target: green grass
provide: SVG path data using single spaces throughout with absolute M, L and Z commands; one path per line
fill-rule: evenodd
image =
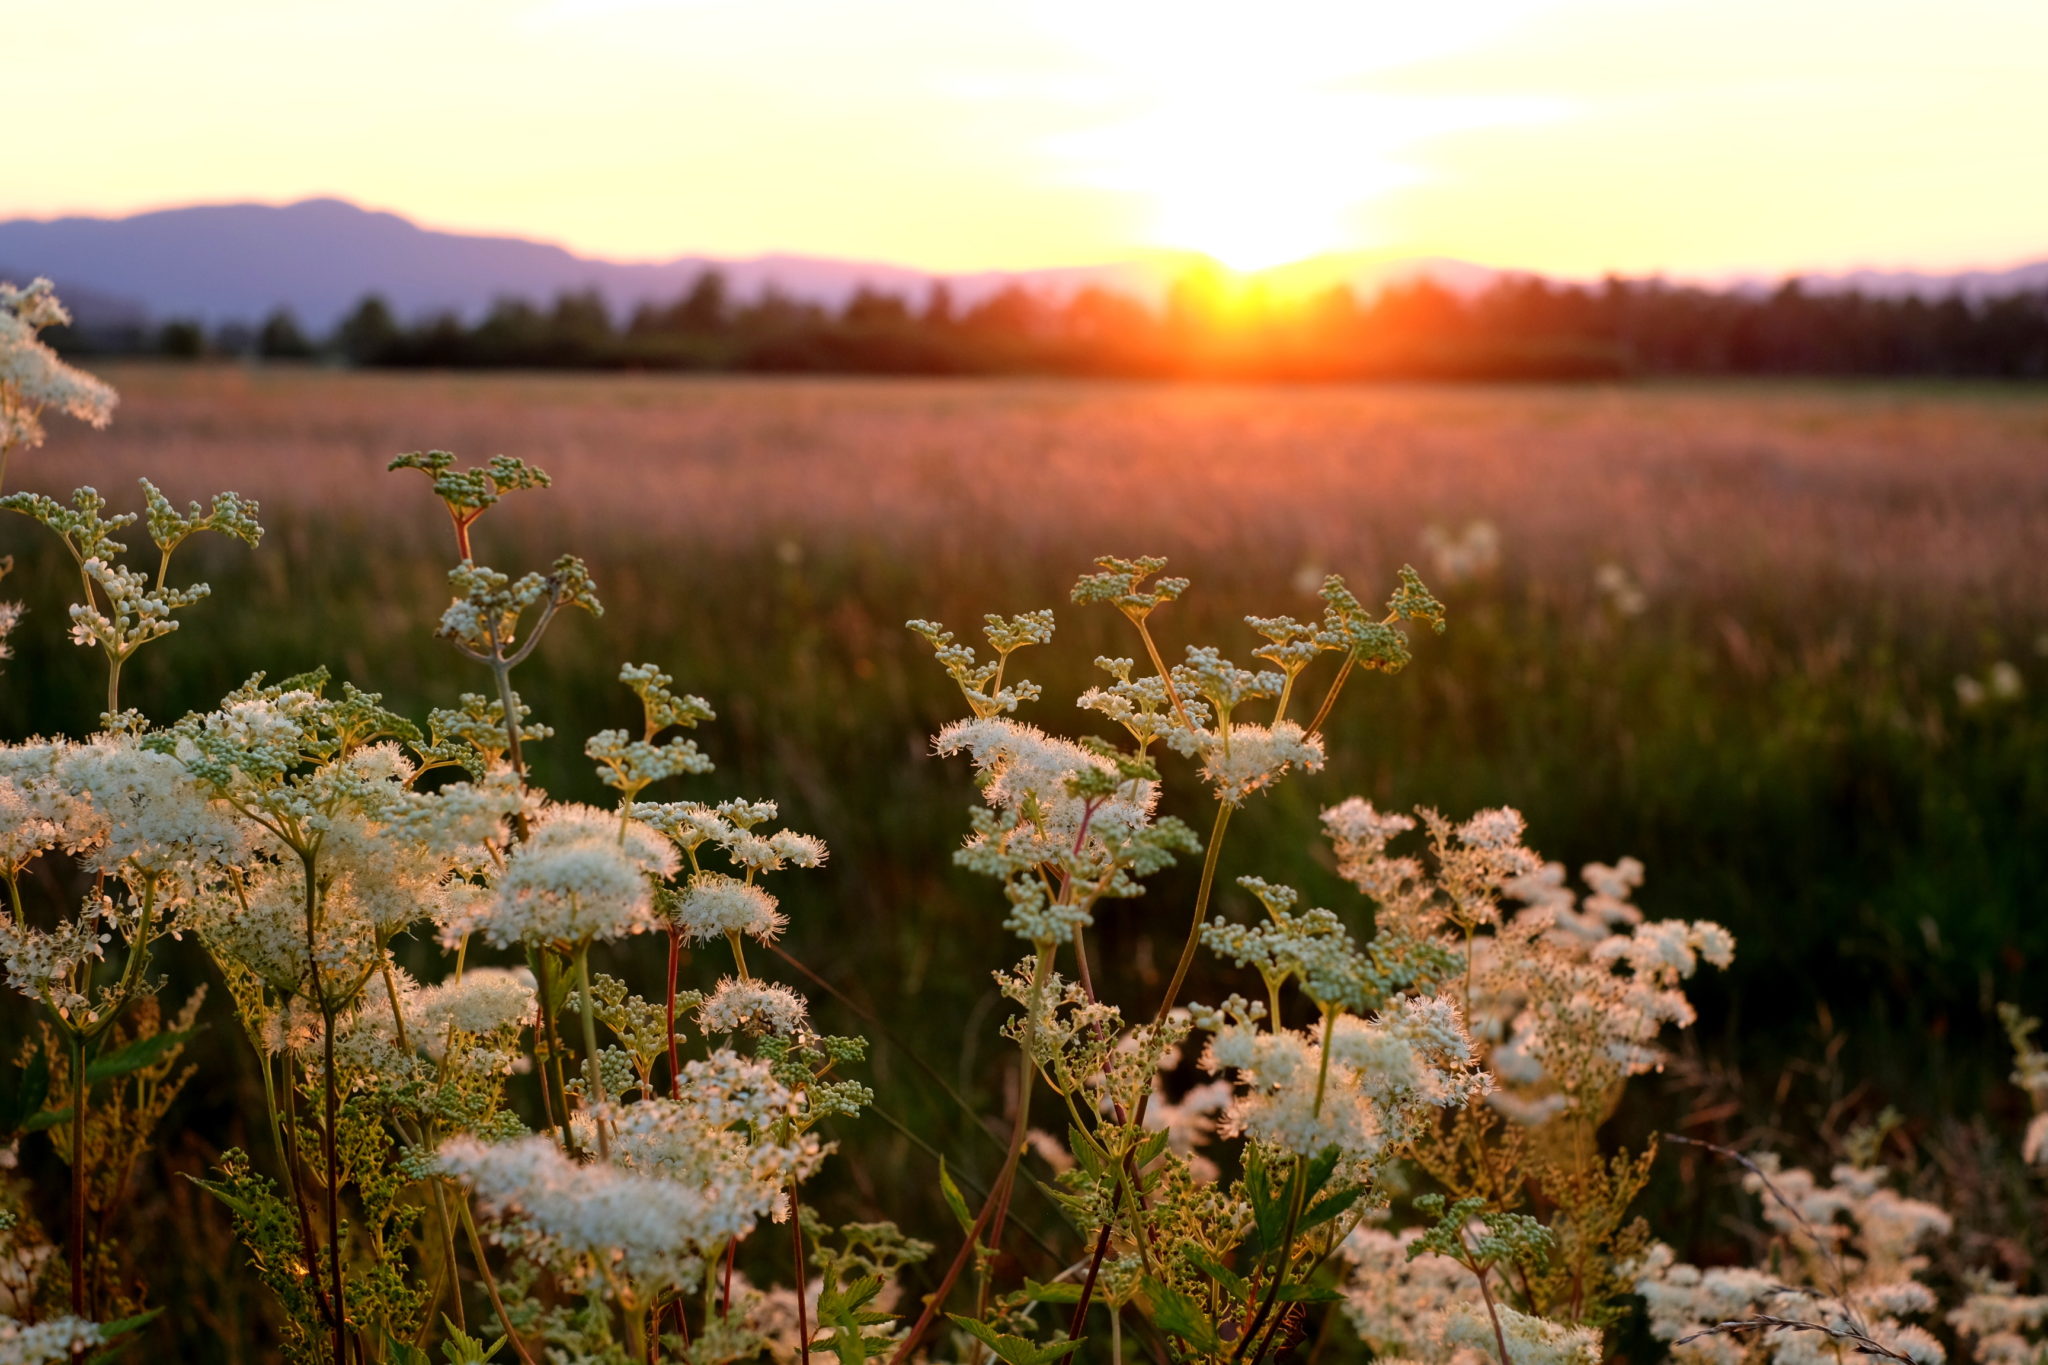
M 1635 854 L 1650 870 L 1639 901 L 1654 916 L 1719 919 L 1739 939 L 1735 969 L 1696 990 L 1702 1018 L 1675 1072 L 1637 1087 L 1617 1134 L 1686 1123 L 1710 1138 L 1767 1134 L 1804 1157 L 1889 1103 L 1924 1137 L 2017 1111 L 1992 1005 L 2011 998 L 2038 1010 L 2048 943 L 2048 667 L 2036 651 L 2048 614 L 2038 537 L 2048 476 L 2048 398 L 2038 393 L 1856 389 L 1180 392 L 1139 386 L 790 384 L 143 371 L 114 375 L 132 401 L 110 435 L 65 437 L 24 463 L 32 487 L 126 475 L 161 454 L 175 496 L 239 481 L 266 495 L 264 546 L 194 546 L 184 570 L 212 581 L 215 596 L 129 669 L 126 694 L 160 720 L 207 705 L 250 673 L 326 665 L 416 716 L 488 681 L 432 636 L 451 551 L 422 482 L 373 472 L 395 450 L 442 443 L 476 459 L 504 450 L 553 468 L 561 487 L 492 514 L 478 552 L 517 570 L 573 548 L 590 558 L 608 612 L 563 620 L 521 674 L 520 689 L 559 736 L 533 751 L 539 780 L 562 797 L 600 798 L 581 737 L 635 714 L 617 664 L 653 660 L 720 712 L 701 737 L 720 769 L 669 796 L 765 795 L 834 850 L 826 870 L 787 879 L 788 951 L 892 1026 L 987 1113 L 999 1108 L 993 968 L 1015 957 L 996 889 L 949 866 L 974 791 L 964 766 L 927 755 L 957 696 L 902 620 L 1056 606 L 1060 636 L 1017 660 L 1048 692 L 1027 717 L 1063 730 L 1094 654 L 1137 652 L 1121 618 L 1068 605 L 1065 590 L 1093 553 L 1167 551 L 1196 586 L 1156 621 L 1168 651 L 1207 641 L 1248 657 L 1244 613 L 1309 612 L 1304 567 L 1342 569 L 1367 597 L 1384 590 L 1427 519 L 1492 515 L 1508 548 L 1497 578 L 1443 589 L 1452 624 L 1403 675 L 1354 682 L 1330 726 L 1333 761 L 1239 816 L 1223 857 L 1224 912 L 1243 912 L 1231 878 L 1254 872 L 1362 919 L 1317 839 L 1316 811 L 1356 792 L 1385 806 L 1520 807 L 1536 848 L 1571 865 Z M 19 567 L 7 586 L 29 605 L 0 693 L 3 732 L 83 731 L 99 703 L 97 662 L 61 638 L 67 577 L 36 529 L 15 519 L 0 534 Z M 945 1228 L 927 1160 L 886 1121 L 842 1129 L 833 1211 L 901 1214 L 928 1234 Z M 1148 1006 L 1171 965 L 1193 891 L 1190 867 L 1108 913 L 1093 943 L 1110 997 Z M 975 1174 L 993 1151 L 899 1045 L 878 1038 L 872 1071 L 881 1106 Z M 238 1141 L 250 1077 L 223 1017 L 168 1165 L 197 1170 L 211 1148 Z M 2028 677 L 2019 700 L 1965 710 L 1952 679 L 2003 657 Z M 1647 611 L 1619 617 L 1590 586 L 1594 566 L 1623 561 L 1651 586 Z M 1651 1202 L 1681 1241 L 1700 1195 L 1671 1182 Z M 660 949 L 628 944 L 604 966 L 647 984 Z M 160 1170 L 143 1198 L 174 1222 L 187 1196 Z M 871 1033 L 851 1011 L 798 978 L 830 1026 Z M 1213 999 L 1227 987 L 1203 965 L 1189 994 Z M 204 975 L 188 952 L 173 975 Z

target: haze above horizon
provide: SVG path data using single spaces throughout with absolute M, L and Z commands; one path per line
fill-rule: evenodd
M 194 202 L 339 195 L 451 230 L 536 237 L 613 260 L 796 252 L 954 270 L 1069 266 L 1190 250 L 1250 269 L 1326 254 L 1432 255 L 1562 274 L 1990 267 L 2048 251 L 2048 143 L 2031 131 L 2048 125 L 2048 10 L 2033 0 L 1959 0 L 1946 6 L 1830 0 L 1470 0 L 1434 8 L 1276 0 L 1251 14 L 1236 6 L 1118 1 L 536 0 L 334 6 L 202 0 L 169 9 L 139 0 L 74 0 L 10 19 L 20 47 L 67 84 L 0 195 L 0 215 L 114 214 Z

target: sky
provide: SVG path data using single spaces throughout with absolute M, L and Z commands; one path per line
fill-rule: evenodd
M 1239 0 L 346 0 L 2 0 L 13 51 L 34 54 L 35 106 L 9 155 L 0 217 L 123 213 L 187 203 L 340 196 L 439 228 L 525 235 L 618 260 L 797 252 L 956 270 L 1084 265 L 1192 250 L 1246 269 L 1329 253 L 1445 257 L 1567 275 L 1995 267 L 2048 255 L 2048 0 Z

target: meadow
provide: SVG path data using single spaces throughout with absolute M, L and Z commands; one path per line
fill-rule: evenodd
M 824 1021 L 875 1037 L 869 1072 L 889 1119 L 840 1138 L 853 1153 L 812 1196 L 843 1216 L 923 1210 L 927 1237 L 946 1223 L 921 1141 L 994 1160 L 946 1089 L 997 1110 L 1005 1074 L 997 1048 L 972 1042 L 1001 1002 L 986 970 L 1007 952 L 990 888 L 945 861 L 966 830 L 964 774 L 928 742 L 957 705 L 906 618 L 969 626 L 984 612 L 1055 608 L 1063 649 L 1033 672 L 1056 699 L 1087 685 L 1079 660 L 1131 650 L 1117 619 L 1071 607 L 1066 589 L 1099 553 L 1164 555 L 1195 584 L 1159 626 L 1163 642 L 1249 639 L 1244 614 L 1308 613 L 1325 572 L 1377 584 L 1411 561 L 1446 602 L 1451 624 L 1399 675 L 1359 683 L 1329 725 L 1334 761 L 1245 811 L 1224 861 L 1222 903 L 1249 902 L 1229 881 L 1250 871 L 1334 897 L 1333 860 L 1309 838 L 1317 811 L 1357 792 L 1386 808 L 1515 806 L 1529 818 L 1531 844 L 1571 866 L 1633 854 L 1649 868 L 1638 902 L 1656 916 L 1718 920 L 1739 944 L 1733 969 L 1694 988 L 1701 1021 L 1613 1121 L 1631 1141 L 1661 1129 L 1825 1163 L 1853 1129 L 1895 1109 L 1881 1140 L 1910 1185 L 1976 1207 L 2017 1273 L 2048 1251 L 2013 1152 L 2028 1112 L 1994 1013 L 2001 1000 L 2042 1011 L 2048 913 L 2048 391 L 2021 387 L 1762 385 L 1264 387 L 1020 381 L 867 381 L 371 372 L 138 364 L 102 371 L 124 400 L 108 432 L 63 425 L 10 473 L 11 491 L 94 485 L 120 501 L 145 473 L 179 501 L 232 487 L 263 504 L 263 545 L 194 544 L 190 567 L 214 592 L 127 675 L 124 698 L 161 722 L 209 705 L 250 673 L 326 666 L 410 714 L 483 688 L 433 635 L 451 557 L 448 524 L 392 456 L 442 447 L 473 463 L 502 452 L 544 467 L 555 487 L 507 501 L 477 532 L 480 559 L 519 572 L 574 549 L 589 561 L 606 613 L 563 621 L 521 673 L 521 691 L 559 736 L 533 750 L 536 777 L 560 796 L 599 796 L 580 737 L 632 718 L 609 659 L 651 659 L 719 712 L 702 740 L 720 775 L 679 786 L 765 796 L 832 847 L 831 864 L 787 892 L 789 972 Z M 208 1081 L 183 1097 L 188 1121 L 140 1187 L 138 1259 L 191 1245 L 155 1282 L 183 1335 L 239 1342 L 259 1309 L 205 1266 L 234 1254 L 221 1218 L 171 1174 L 202 1169 L 239 1131 L 257 1073 L 226 1027 L 194 1043 Z M 35 527 L 9 517 L 0 541 L 17 566 L 5 586 L 28 605 L 0 691 L 6 737 L 88 729 L 99 707 L 98 673 L 58 628 L 75 578 Z M 1195 869 L 1180 867 L 1104 918 L 1094 943 L 1138 1006 L 1172 968 L 1150 956 L 1184 918 Z M 1663 1236 L 1707 1260 L 1741 1245 L 1723 1181 L 1674 1148 L 1647 1194 Z M 1461 566 L 1440 544 L 1482 520 L 1498 533 L 1498 563 Z M 652 981 L 662 964 L 635 939 L 596 954 L 627 981 Z M 173 972 L 203 979 L 202 958 L 171 948 Z M 1048 1207 L 1020 1199 L 1018 1218 L 1051 1223 Z

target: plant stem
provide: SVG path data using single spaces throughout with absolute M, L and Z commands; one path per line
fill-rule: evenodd
M 1220 850 L 1233 808 L 1228 802 L 1219 802 L 1217 814 L 1212 828 L 1190 927 L 1174 973 L 1155 1015 L 1154 1024 L 1163 1023 L 1173 1008 L 1195 955 L 1211 896 Z M 1142 1120 L 1145 1097 L 1141 1097 L 1139 1116 Z
M 338 1088 L 336 1082 L 334 1050 L 335 1014 L 322 999 L 323 1031 L 325 1114 L 323 1141 L 326 1176 L 325 1196 L 329 1250 L 334 1292 L 334 1358 L 338 1365 L 347 1365 L 345 1277 L 341 1255 L 340 1227 L 338 1139 Z
M 85 1300 L 85 1257 L 86 1185 L 83 1136 L 87 1112 L 86 1066 L 83 1036 L 75 1029 L 71 1031 L 72 1093 L 72 1111 L 70 1127 L 71 1190 L 69 1254 L 71 1312 L 76 1317 L 88 1317 Z
M 808 1321 L 807 1291 L 804 1247 L 801 1228 L 799 1193 L 796 1178 L 789 1179 L 790 1216 L 801 1364 L 809 1365 L 811 1332 Z
M 1354 668 L 1356 663 L 1356 654 L 1348 654 L 1335 680 L 1307 730 L 1308 736 L 1312 737 L 1318 734 L 1328 717 L 1337 697 Z
M 519 1336 L 509 1317 L 497 1287 L 465 1193 L 458 1203 L 462 1223 L 482 1280 L 505 1335 L 526 1365 L 536 1365 L 535 1359 Z
M 667 1040 L 667 1057 L 670 1070 L 670 1098 L 680 1100 L 680 1067 L 676 1033 L 676 990 L 680 961 L 680 931 L 672 924 L 668 930 L 668 952 L 665 1001 Z
M 589 943 L 585 941 L 579 945 L 575 956 L 585 1051 L 586 1077 L 593 1106 L 603 1106 L 606 1098 L 602 1079 L 595 1020 L 594 1004 L 588 967 Z M 602 1116 L 593 1115 L 600 1156 L 606 1160 L 610 1159 L 608 1137 Z

